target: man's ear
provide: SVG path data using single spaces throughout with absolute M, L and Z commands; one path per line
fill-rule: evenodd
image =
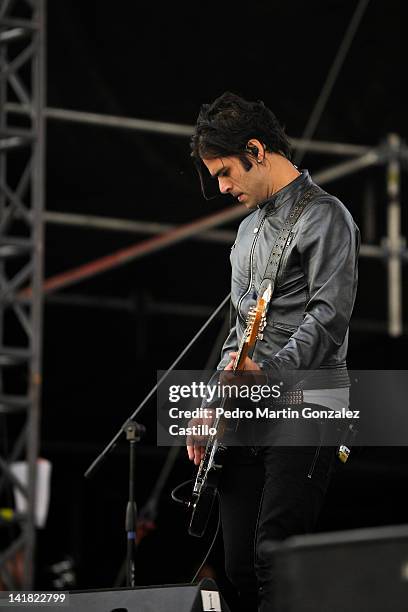
M 263 161 L 264 153 L 264 149 L 262 145 L 259 140 L 255 139 L 252 139 L 248 141 L 248 142 L 245 150 L 249 153 L 260 163 Z

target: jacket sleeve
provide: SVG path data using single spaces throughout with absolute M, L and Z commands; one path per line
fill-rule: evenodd
M 357 264 L 360 240 L 359 231 L 349 212 L 337 198 L 321 198 L 313 203 L 302 215 L 298 244 L 298 250 L 302 267 L 308 284 L 309 299 L 306 306 L 303 321 L 284 347 L 277 353 L 260 364 L 263 369 L 282 370 L 302 370 L 317 369 L 323 361 L 343 343 L 348 327 L 355 299 L 357 286 Z

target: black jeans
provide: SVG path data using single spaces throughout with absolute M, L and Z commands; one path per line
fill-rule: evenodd
M 296 534 L 302 534 L 312 531 L 315 527 L 335 462 L 335 449 L 331 447 L 321 447 L 316 454 L 316 447 L 298 447 L 294 446 L 270 447 L 230 447 L 226 453 L 219 489 L 225 556 L 225 567 L 227 576 L 237 590 L 240 603 L 239 611 L 252 612 L 265 612 L 272 612 L 273 590 L 273 554 L 270 549 L 272 543 Z

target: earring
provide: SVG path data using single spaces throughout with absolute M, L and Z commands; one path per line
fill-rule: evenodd
M 261 159 L 257 159 L 257 163 L 262 163 L 262 160 Z

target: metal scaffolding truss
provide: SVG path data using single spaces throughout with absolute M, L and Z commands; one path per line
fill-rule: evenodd
M 378 245 L 370 243 L 361 245 L 360 256 L 364 258 L 374 258 L 386 261 L 388 284 L 388 333 L 392 336 L 400 336 L 403 332 L 402 307 L 402 265 L 408 258 L 405 238 L 401 235 L 400 168 L 407 168 L 408 148 L 396 134 L 389 134 L 387 140 L 374 147 L 342 143 L 313 141 L 305 139 L 290 138 L 295 150 L 349 158 L 312 175 L 315 181 L 323 185 L 373 166 L 382 165 L 386 167 L 387 203 L 387 231 Z M 46 211 L 43 216 L 46 223 L 141 234 L 156 234 L 155 238 L 148 239 L 126 248 L 45 280 L 44 290 L 47 294 L 85 279 L 172 245 L 183 240 L 194 239 L 222 243 L 231 243 L 233 235 L 229 230 L 215 230 L 214 228 L 245 215 L 247 211 L 243 206 L 227 209 L 178 227 L 159 223 Z M 174 137 L 189 137 L 193 132 L 193 126 L 147 120 L 52 108 L 44 108 L 44 115 L 51 120 L 113 128 L 165 134 Z M 12 103 L 7 105 L 9 112 L 26 115 L 27 108 Z M 69 303 L 69 299 L 65 299 L 63 303 Z M 24 295 L 30 295 L 27 289 Z
M 342 143 L 313 141 L 302 139 L 290 138 L 296 151 L 304 151 L 348 158 L 339 163 L 315 173 L 313 177 L 316 182 L 323 185 L 373 166 L 381 165 L 386 167 L 387 203 L 387 230 L 379 244 L 367 243 L 361 245 L 360 254 L 361 258 L 373 258 L 386 262 L 388 285 L 388 306 L 387 329 L 390 336 L 397 337 L 403 333 L 402 299 L 402 267 L 408 256 L 406 241 L 401 233 L 400 168 L 407 168 L 408 148 L 396 134 L 389 134 L 387 140 L 374 147 Z M 234 235 L 231 231 L 214 229 L 221 225 L 244 216 L 247 212 L 244 206 L 226 209 L 178 227 L 167 224 L 47 211 L 43 214 L 45 223 L 85 227 L 94 229 L 153 235 L 155 236 L 45 280 L 43 288 L 46 295 L 81 281 L 187 239 L 195 239 L 212 242 L 231 243 Z M 153 121 L 52 108 L 45 108 L 44 113 L 48 119 L 120 129 L 162 133 L 170 136 L 189 137 L 193 132 L 193 126 Z M 10 112 L 23 114 L 28 111 L 24 107 L 9 103 L 8 108 Z M 97 303 L 110 305 L 110 301 L 102 298 Z M 20 297 L 31 294 L 29 288 Z M 64 296 L 63 303 L 69 303 L 69 297 Z M 74 299 L 74 303 L 79 304 L 82 300 Z M 375 211 L 371 210 L 369 215 L 375 215 Z
M 36 468 L 39 449 L 41 370 L 43 242 L 44 158 L 45 141 L 43 112 L 45 96 L 44 27 L 45 11 L 44 0 L 3 0 L 0 4 L 0 277 L 0 413 L 1 425 L 5 430 L 8 449 L 0 448 L 0 498 L 2 502 L 12 499 L 11 491 L 17 487 L 26 499 L 26 510 L 17 514 L 14 506 L 1 508 L 0 530 L 3 545 L 0 551 L 0 578 L 7 589 L 32 588 L 34 579 Z M 14 477 L 10 468 L 15 460 L 25 460 L 27 465 L 27 485 Z M 24 106 L 27 112 L 13 123 L 7 109 L 8 103 Z M 21 300 L 18 295 L 21 288 L 28 284 L 32 289 L 29 299 Z M 22 580 L 16 577 L 17 557 L 24 565 Z

